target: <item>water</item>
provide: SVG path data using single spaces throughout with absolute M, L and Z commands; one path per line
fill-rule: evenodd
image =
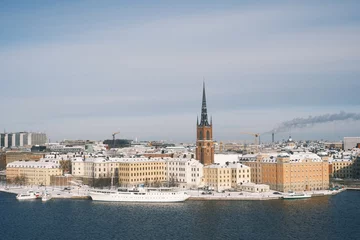
M 307 239 L 360 239 L 360 191 L 347 191 L 335 196 L 300 200 L 250 201 L 189 201 L 182 203 L 161 204 L 117 203 L 109 203 L 95 202 L 88 200 L 53 200 L 44 203 L 38 200 L 20 202 L 15 199 L 15 195 L 0 192 L 0 239 L 96 239 Z

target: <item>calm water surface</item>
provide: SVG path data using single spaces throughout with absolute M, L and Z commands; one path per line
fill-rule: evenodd
M 281 200 L 269 201 L 189 201 L 182 203 L 161 204 L 117 203 L 106 203 L 81 200 L 54 200 L 44 203 L 38 200 L 18 202 L 14 194 L 0 193 L 0 239 L 120 239 L 308 239 L 360 239 L 360 191 L 348 191 L 331 197 L 324 197 L 300 200 L 285 201 Z

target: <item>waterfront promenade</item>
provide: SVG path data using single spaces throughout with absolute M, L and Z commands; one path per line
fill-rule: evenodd
M 262 193 L 238 192 L 221 192 L 221 193 L 213 191 L 211 194 L 202 194 L 207 192 L 200 190 L 187 190 L 187 192 L 190 196 L 189 200 L 254 200 L 274 200 L 281 199 L 282 194 L 274 194 L 275 191 L 271 191 Z M 46 187 L 47 191 L 51 193 L 54 199 L 58 198 L 65 199 L 90 199 L 89 194 L 90 188 L 86 186 L 78 187 L 70 187 L 70 190 L 65 190 L 66 186 L 62 187 Z M 0 191 L 5 192 L 16 194 L 23 193 L 29 190 L 37 191 L 42 192 L 45 190 L 45 187 L 17 186 L 8 186 L 0 185 Z M 334 195 L 339 193 L 347 189 L 342 189 L 335 191 L 324 190 L 314 191 L 310 191 L 304 192 L 307 194 L 312 195 L 312 197 L 317 197 Z

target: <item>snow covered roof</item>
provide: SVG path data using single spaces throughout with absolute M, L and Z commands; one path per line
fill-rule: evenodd
M 7 164 L 7 168 L 60 168 L 60 165 L 56 163 L 52 162 L 33 161 L 28 161 L 18 160 L 20 161 L 15 161 L 11 163 Z

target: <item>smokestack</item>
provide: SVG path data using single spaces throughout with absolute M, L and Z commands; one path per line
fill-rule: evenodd
M 274 143 L 274 132 L 272 132 L 272 143 Z

